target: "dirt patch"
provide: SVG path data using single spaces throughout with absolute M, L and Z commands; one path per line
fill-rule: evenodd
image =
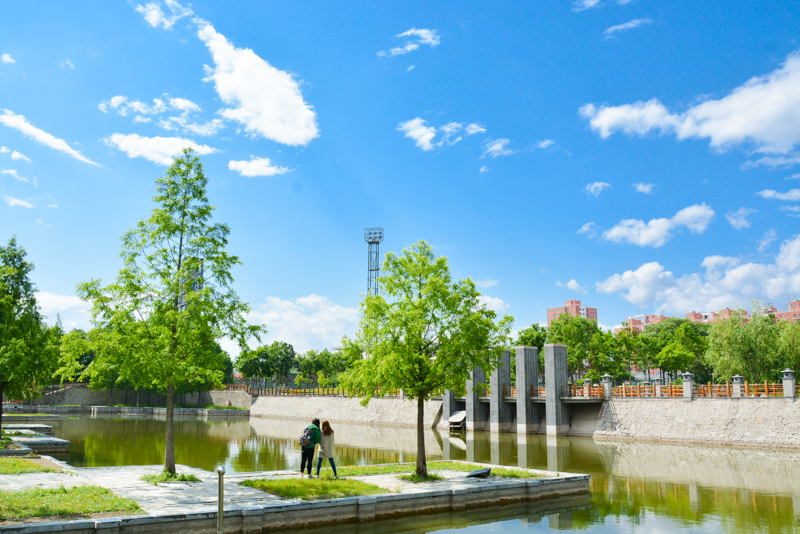
M 58 471 L 63 471 L 65 470 L 63 466 L 57 463 L 51 461 L 44 458 L 38 457 L 22 457 L 25 459 L 30 461 L 35 464 L 40 466 L 54 469 Z
M 117 517 L 124 517 L 143 514 L 145 512 L 127 511 L 118 511 L 114 512 L 105 512 L 90 514 L 79 514 L 35 517 L 25 518 L 13 520 L 0 521 L 0 527 L 20 525 L 36 523 L 62 521 L 67 521 L 89 519 L 97 519 Z

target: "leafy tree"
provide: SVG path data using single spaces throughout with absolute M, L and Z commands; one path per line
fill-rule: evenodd
M 65 337 L 62 376 L 68 376 L 78 370 L 77 358 L 92 349 L 96 358 L 81 375 L 94 378 L 109 372 L 117 373 L 115 382 L 125 382 L 165 392 L 167 400 L 164 470 L 175 474 L 174 409 L 176 388 L 208 382 L 218 384 L 223 380 L 222 355 L 214 350 L 215 340 L 225 336 L 236 340 L 244 350 L 249 336 L 258 336 L 263 330 L 261 326 L 248 325 L 244 317 L 249 309 L 231 288 L 233 267 L 241 263 L 239 258 L 225 252 L 230 230 L 227 225 L 210 223 L 213 211 L 206 194 L 207 180 L 202 164 L 190 148 L 185 150 L 156 182 L 155 207 L 148 219 L 141 221 L 122 238 L 122 256 L 124 265 L 114 283 L 104 286 L 96 279 L 77 285 L 79 297 L 92 303 L 92 319 L 95 326 L 85 342 L 70 335 Z
M 496 323 L 496 313 L 481 305 L 478 299 L 480 295 L 471 279 L 452 281 L 446 257 L 435 257 L 430 245 L 422 240 L 405 249 L 400 255 L 388 253 L 383 268 L 384 275 L 379 279 L 383 295 L 366 296 L 362 302 L 359 328 L 353 339 L 343 338 L 344 349 L 355 361 L 353 367 L 342 376 L 342 382 L 347 387 L 365 392 L 362 403 L 366 405 L 378 390 L 403 389 L 408 398 L 417 400 L 417 460 L 416 473 L 420 476 L 427 476 L 424 436 L 424 401 L 449 389 L 462 390 L 470 373 L 475 367 L 481 367 L 488 373 L 496 369 L 514 319 L 508 315 Z
M 544 379 L 544 344 L 547 343 L 547 328 L 537 323 L 533 323 L 530 327 L 519 330 L 515 346 L 538 347 L 538 376 Z M 512 351 L 512 381 L 515 381 L 516 366 L 515 361 L 515 352 Z
M 261 380 L 267 377 L 273 378 L 276 385 L 282 382 L 284 378 L 289 374 L 296 361 L 296 355 L 292 344 L 280 341 L 276 341 L 270 344 L 262 346 L 252 350 L 247 350 L 241 353 L 237 362 L 237 368 L 244 378 Z
M 717 379 L 728 380 L 734 375 L 740 374 L 747 380 L 753 382 L 762 382 L 768 379 L 778 380 L 779 374 L 779 349 L 781 345 L 779 331 L 780 327 L 771 316 L 764 314 L 759 303 L 755 301 L 753 306 L 754 316 L 747 321 L 742 310 L 734 310 L 734 314 L 728 319 L 714 323 L 709 337 L 706 359 L 710 364 Z
M 0 246 L 0 400 L 3 395 L 32 400 L 44 385 L 50 382 L 57 356 L 57 345 L 60 332 L 60 323 L 51 328 L 44 324 L 35 296 L 36 289 L 29 277 L 30 273 L 34 268 L 33 264 L 26 261 L 26 253 L 13 236 L 5 247 Z M 2 416 L 0 412 L 0 433 L 2 426 Z
M 563 314 L 550 324 L 547 330 L 547 342 L 567 345 L 568 372 L 574 377 L 583 373 L 587 370 L 587 366 L 594 355 L 592 341 L 595 334 L 602 333 L 596 322 L 579 316 L 574 317 L 567 314 Z
M 223 375 L 222 384 L 232 384 L 234 381 L 234 365 L 233 361 L 230 356 L 227 352 L 223 351 L 222 357 L 223 361 Z

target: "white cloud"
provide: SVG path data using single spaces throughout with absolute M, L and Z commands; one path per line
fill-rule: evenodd
M 695 138 L 708 138 L 712 147 L 721 148 L 750 142 L 758 152 L 785 154 L 791 151 L 800 141 L 800 93 L 797 89 L 800 85 L 800 51 L 789 55 L 785 63 L 778 69 L 766 75 L 752 78 L 723 98 L 716 100 L 710 99 L 690 107 L 686 112 L 673 114 L 657 99 L 618 106 L 611 106 L 588 104 L 580 108 L 579 114 L 589 120 L 591 128 L 597 131 L 604 140 L 616 131 L 643 136 L 649 132 L 674 133 L 678 139 Z M 775 166 L 797 163 L 800 158 L 793 157 L 788 160 L 772 158 L 760 160 L 750 164 Z
M 769 199 L 791 201 L 795 201 L 800 200 L 800 189 L 791 189 L 784 193 L 769 189 L 767 189 L 755 193 L 765 199 Z
M 575 2 L 574 1 L 572 11 L 579 12 L 588 9 L 600 6 L 600 0 L 579 0 Z
M 206 81 L 213 81 L 217 92 L 222 100 L 231 107 L 218 111 L 224 118 L 241 123 L 247 132 L 254 136 L 260 135 L 276 142 L 292 146 L 305 145 L 318 136 L 316 115 L 312 107 L 305 102 L 298 83 L 289 73 L 277 69 L 249 49 L 236 48 L 209 24 L 202 21 L 198 35 L 210 51 L 216 65 L 215 69 L 207 68 Z
M 229 161 L 228 168 L 238 172 L 243 176 L 249 177 L 262 176 L 270 176 L 284 174 L 292 170 L 286 167 L 273 166 L 269 158 L 264 158 L 252 156 L 250 160 Z
M 495 280 L 491 280 L 477 281 L 478 280 L 474 281 L 474 282 L 477 287 L 483 288 L 487 288 L 495 286 L 499 283 Z
M 625 242 L 641 246 L 651 246 L 658 248 L 665 244 L 672 236 L 672 231 L 680 227 L 685 227 L 694 233 L 704 233 L 715 213 L 710 207 L 704 204 L 690 206 L 679 211 L 671 218 L 652 219 L 647 223 L 641 220 L 630 219 L 624 220 L 605 232 L 603 236 L 606 240 L 616 242 Z
M 9 55 L 10 54 L 5 53 L 0 56 L 0 62 L 4 63 L 5 64 L 13 64 L 17 62 Z
M 166 0 L 165 2 L 171 13 L 169 16 L 162 10 L 160 2 L 157 1 L 145 4 L 144 6 L 138 4 L 135 8 L 137 12 L 143 14 L 145 19 L 151 26 L 156 27 L 160 26 L 165 29 L 169 29 L 180 19 L 192 15 L 193 11 L 190 8 L 184 7 L 175 0 Z
M 755 161 L 749 160 L 743 164 L 743 168 L 750 168 L 762 166 L 766 166 L 773 169 L 778 168 L 782 168 L 800 164 L 800 156 L 796 156 L 786 157 L 782 156 L 778 157 L 765 156 Z
M 305 297 L 285 300 L 278 297 L 267 297 L 258 310 L 251 312 L 249 319 L 253 322 L 266 324 L 269 331 L 266 337 L 267 341 L 281 340 L 292 344 L 297 352 L 304 352 L 310 349 L 318 350 L 339 346 L 344 335 L 352 336 L 357 328 L 359 312 L 357 308 L 347 308 L 334 303 L 326 297 L 312 294 Z
M 175 157 L 181 154 L 184 148 L 191 148 L 201 155 L 211 154 L 217 152 L 215 148 L 198 144 L 191 140 L 178 137 L 145 137 L 134 134 L 127 134 L 115 133 L 102 140 L 109 146 L 115 147 L 124 152 L 131 158 L 140 157 L 161 165 L 170 165 Z
M 484 133 L 487 131 L 484 126 L 477 123 L 471 123 L 466 126 L 465 131 L 466 135 L 473 135 L 479 133 Z
M 484 152 L 480 159 L 482 159 L 487 156 L 494 158 L 501 156 L 509 155 L 514 153 L 514 151 L 505 147 L 510 143 L 510 139 L 502 139 L 487 140 L 484 146 Z
M 108 100 L 102 101 L 97 107 L 106 114 L 109 110 L 116 110 L 119 115 L 126 116 L 131 112 L 141 115 L 152 115 L 161 113 L 171 108 L 160 98 L 153 98 L 153 106 L 137 100 L 129 100 L 127 96 L 117 95 Z M 171 99 L 171 101 L 185 101 L 185 99 Z M 192 103 L 199 111 L 200 107 Z
M 451 122 L 440 127 L 438 131 L 443 133 L 442 140 L 438 144 L 438 146 L 446 145 L 450 146 L 455 144 L 462 140 L 462 136 L 457 136 L 457 133 L 463 129 L 463 124 L 455 122 Z
M 559 281 L 556 281 L 555 286 L 562 288 L 566 288 L 579 293 L 583 294 L 587 293 L 586 289 L 579 285 L 575 279 L 570 279 L 567 283 L 563 283 Z
M 552 140 L 550 139 L 546 139 L 536 143 L 536 148 L 541 149 L 546 149 L 554 145 L 556 143 Z
M 587 185 L 584 189 L 585 192 L 592 195 L 596 197 L 604 190 L 612 187 L 611 184 L 603 182 L 594 182 Z
M 628 22 L 621 24 L 612 26 L 605 30 L 603 33 L 606 39 L 607 39 L 613 36 L 613 34 L 633 29 L 643 24 L 648 24 L 652 23 L 652 19 L 648 19 L 634 19 Z
M 428 151 L 434 148 L 432 141 L 436 135 L 436 128 L 427 125 L 425 120 L 418 117 L 401 123 L 397 126 L 397 130 L 405 132 L 405 137 L 411 138 L 415 141 L 415 145 L 424 151 Z
M 488 167 L 484 165 L 485 166 L 481 166 L 480 170 L 479 168 L 479 173 L 482 173 L 490 171 Z
M 4 198 L 10 207 L 22 207 L 31 209 L 35 206 L 29 202 L 9 196 L 5 196 Z
M 583 225 L 577 232 L 579 234 L 586 234 L 590 238 L 594 238 L 597 234 L 597 226 L 595 222 L 588 222 Z
M 708 256 L 701 265 L 706 269 L 705 274 L 695 273 L 677 277 L 657 262 L 646 263 L 637 269 L 614 275 L 596 284 L 598 292 L 620 294 L 625 300 L 637 306 L 653 308 L 658 312 L 683 314 L 689 311 L 717 310 L 741 302 L 748 302 L 753 298 L 775 301 L 800 292 L 800 236 L 796 236 L 783 242 L 773 263 L 742 263 L 738 257 Z
M 87 330 L 91 328 L 90 315 L 90 305 L 74 295 L 61 295 L 39 290 L 36 294 L 37 302 L 41 309 L 43 315 L 47 318 L 49 323 L 54 324 L 59 315 L 66 330 L 70 330 L 76 328 Z
M 11 153 L 11 158 L 15 160 L 23 160 L 29 163 L 31 163 L 31 159 L 26 156 L 15 150 Z
M 794 205 L 796 206 L 783 206 L 779 209 L 782 211 L 794 213 L 800 213 L 800 206 Z
M 654 188 L 654 184 L 650 183 L 643 183 L 634 183 L 633 186 L 636 190 L 638 192 L 646 194 L 650 194 Z
M 30 181 L 27 178 L 20 176 L 16 170 L 12 169 L 9 169 L 5 170 L 0 170 L 0 174 L 3 174 L 11 176 L 18 181 L 26 183 Z
M 776 240 L 778 236 L 776 231 L 773 229 L 769 229 L 764 235 L 758 242 L 758 251 L 761 252 L 765 251 L 770 245 L 770 244 Z
M 797 173 L 785 178 L 787 180 L 800 179 L 800 173 Z
M 67 59 L 59 63 L 62 68 L 64 67 L 68 67 L 72 70 L 75 70 L 75 66 L 71 62 L 69 59 Z
M 152 119 L 150 117 L 146 117 L 139 115 L 137 115 L 133 120 L 134 123 L 146 123 L 151 122 Z
M 478 299 L 481 305 L 488 309 L 495 311 L 499 315 L 505 313 L 509 309 L 510 305 L 504 302 L 502 299 L 485 295 L 480 295 Z
M 48 133 L 31 125 L 24 116 L 13 113 L 11 110 L 4 109 L 2 115 L 0 115 L 0 123 L 17 130 L 37 142 L 64 153 L 76 159 L 92 165 L 98 166 L 100 165 L 83 156 L 80 152 L 73 149 L 63 140 L 59 139 Z
M 7 153 L 11 152 L 9 151 L 11 150 L 4 146 L 0 146 L 0 153 L 4 153 L 3 154 Z
M 726 214 L 726 217 L 729 222 L 735 229 L 740 230 L 750 227 L 750 222 L 746 219 L 749 215 L 756 212 L 756 210 L 748 208 L 743 207 L 734 212 Z
M 406 71 L 411 71 L 415 69 L 415 66 L 413 65 L 409 65 L 411 66 L 407 67 Z
M 428 45 L 432 48 L 440 44 L 440 37 L 437 33 L 437 30 L 421 29 L 413 28 L 396 36 L 397 37 L 408 37 L 412 39 L 407 40 L 403 46 L 392 48 L 387 52 L 381 51 L 376 54 L 381 57 L 402 55 L 418 49 L 422 45 Z

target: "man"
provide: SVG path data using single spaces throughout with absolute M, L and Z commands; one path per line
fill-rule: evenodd
M 314 418 L 309 426 L 305 429 L 301 443 L 302 454 L 300 471 L 301 476 L 307 465 L 308 478 L 314 478 L 311 472 L 313 459 L 316 445 L 321 441 L 320 421 L 316 418 Z M 307 437 L 307 444 L 303 445 L 303 440 Z

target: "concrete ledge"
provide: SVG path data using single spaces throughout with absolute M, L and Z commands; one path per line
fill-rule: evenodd
M 567 474 L 550 478 L 522 480 L 492 480 L 466 488 L 422 491 L 413 493 L 387 494 L 365 497 L 355 497 L 315 501 L 306 501 L 224 510 L 225 533 L 260 533 L 264 529 L 286 528 L 352 521 L 364 522 L 386 517 L 434 512 L 447 512 L 483 505 L 489 507 L 503 503 L 531 501 L 548 498 L 590 493 L 590 476 Z M 217 511 L 207 511 L 187 514 L 148 515 L 92 520 L 42 523 L 4 527 L 1 532 L 16 534 L 62 532 L 77 534 L 101 532 L 105 534 L 144 534 L 188 532 L 216 534 Z M 540 472 L 546 476 L 556 473 Z
M 126 407 L 104 406 L 61 406 L 33 405 L 34 413 L 54 414 L 50 416 L 33 416 L 25 417 L 24 412 L 10 411 L 4 411 L 4 415 L 10 415 L 7 422 L 26 421 L 57 420 L 59 414 L 74 414 L 89 413 L 93 415 L 103 413 L 133 415 L 166 415 L 166 408 L 156 407 Z M 242 409 L 212 409 L 190 408 L 174 408 L 174 415 L 194 415 L 210 417 L 250 417 L 250 411 Z M 3 408 L 8 410 L 8 405 Z

